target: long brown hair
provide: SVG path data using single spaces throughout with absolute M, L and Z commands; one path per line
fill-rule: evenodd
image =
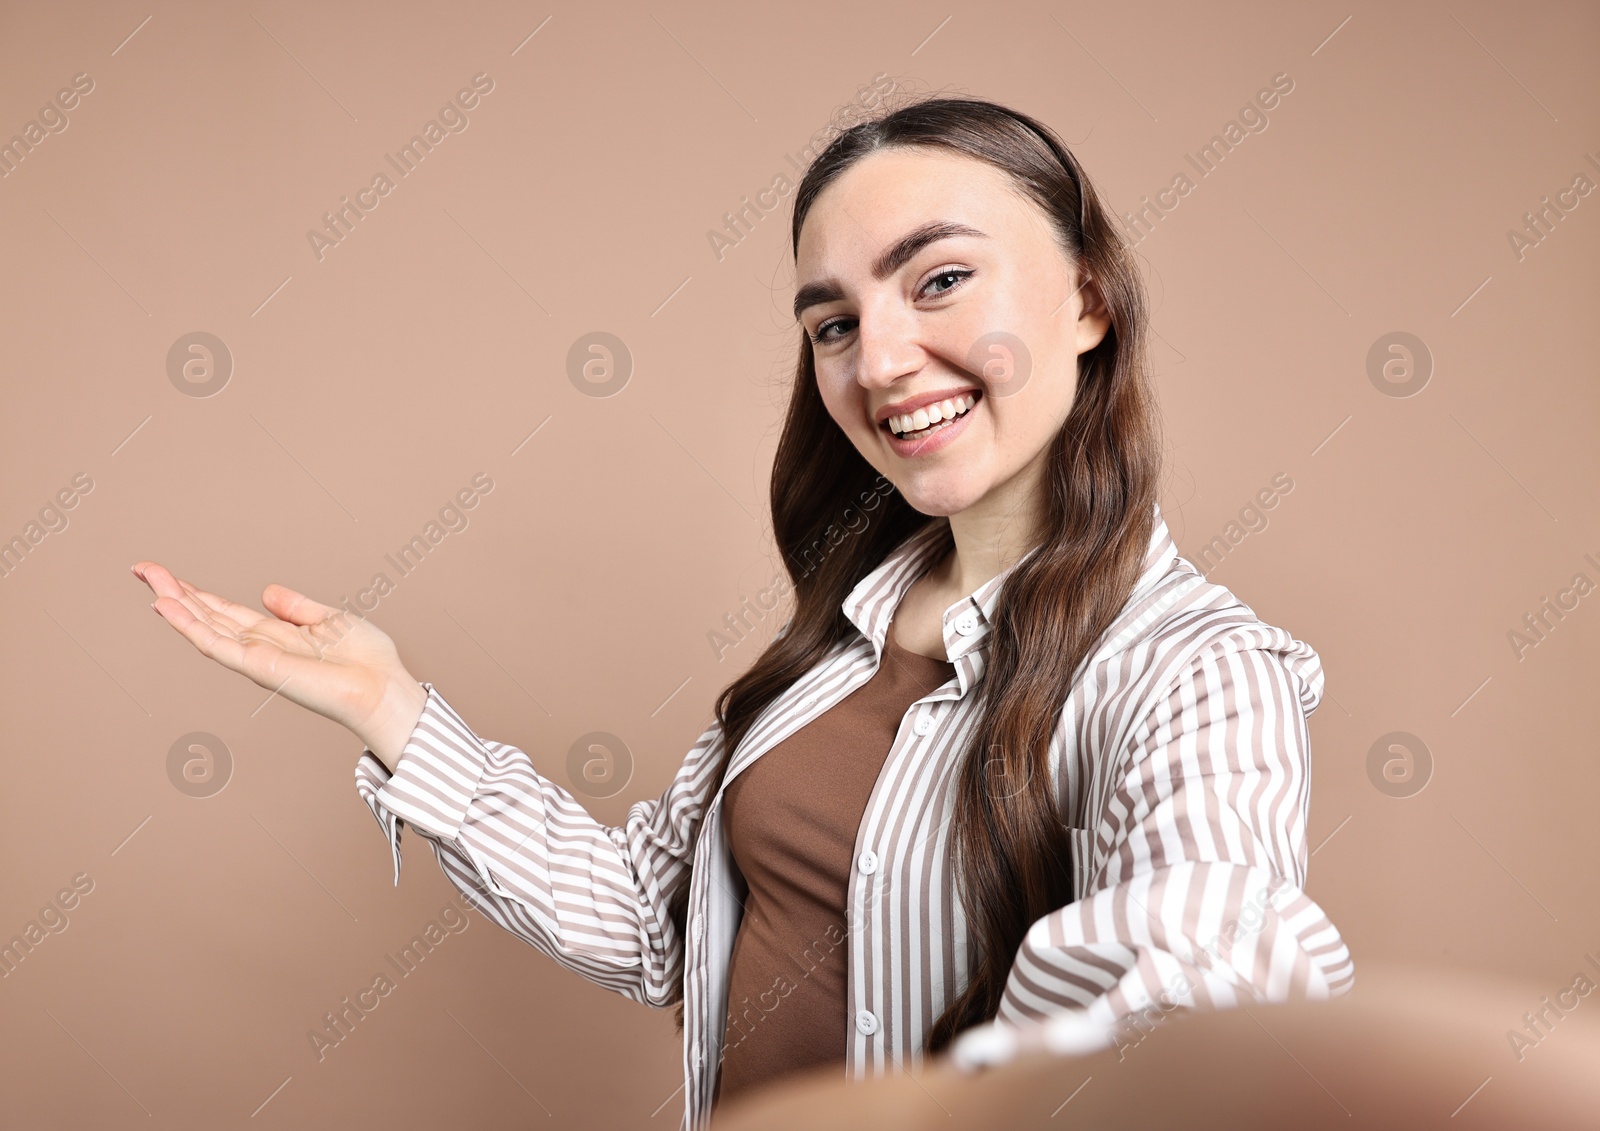
M 1075 399 L 1046 456 L 1043 518 L 1037 552 L 1015 566 L 998 593 L 983 674 L 973 692 L 981 696 L 981 715 L 958 774 L 952 831 L 960 898 L 974 941 L 969 981 L 933 1025 L 924 1047 L 939 1052 L 964 1028 L 994 1018 L 1023 935 L 1035 920 L 1073 900 L 1069 846 L 1052 788 L 1049 743 L 1078 668 L 1127 600 L 1140 573 L 1151 533 L 1160 471 L 1159 423 L 1145 362 L 1146 310 L 1142 283 L 1128 248 L 1072 154 L 1048 127 L 1021 113 L 982 99 L 925 98 L 845 129 L 809 166 L 796 194 L 791 236 L 796 255 L 803 222 L 820 192 L 864 155 L 887 147 L 924 147 L 980 159 L 1004 171 L 1048 215 L 1062 250 L 1098 290 L 1110 313 L 1110 329 L 1098 345 L 1081 355 Z M 775 540 L 793 582 L 796 606 L 787 628 L 716 701 L 726 752 L 735 749 L 763 710 L 856 630 L 840 608 L 852 588 L 910 534 L 934 521 L 945 525 L 942 551 L 954 546 L 947 519 L 924 516 L 892 490 L 881 499 L 882 512 L 851 536 L 837 539 L 838 524 L 873 494 L 878 475 L 832 418 L 820 397 L 809 336 L 801 330 L 793 389 L 772 472 L 770 495 Z M 682 937 L 688 895 L 686 883 L 675 897 L 671 913 Z

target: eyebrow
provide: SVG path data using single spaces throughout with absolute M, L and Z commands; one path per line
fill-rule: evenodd
M 902 237 L 882 253 L 872 265 L 872 276 L 879 281 L 886 279 L 926 246 L 943 239 L 962 236 L 988 238 L 987 234 L 962 223 L 950 221 L 933 221 L 919 227 Z M 807 284 L 799 289 L 794 300 L 794 317 L 798 321 L 803 310 L 811 306 L 840 300 L 844 297 L 843 289 L 835 279 L 827 279 Z

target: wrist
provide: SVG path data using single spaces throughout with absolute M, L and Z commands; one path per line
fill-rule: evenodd
M 401 755 L 425 708 L 429 692 L 417 681 L 407 676 L 389 681 L 369 726 L 364 727 L 359 735 L 367 747 L 392 774 L 395 770 Z

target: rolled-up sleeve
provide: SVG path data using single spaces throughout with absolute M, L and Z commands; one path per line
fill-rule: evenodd
M 1319 699 L 1274 649 L 1222 644 L 1200 653 L 1131 734 L 1119 754 L 1101 810 L 1075 838 L 1085 889 L 1076 901 L 1037 920 L 1027 933 L 1012 967 L 996 1020 L 1021 1025 L 1075 1009 L 1112 1027 L 1150 1009 L 1323 998 L 1347 992 L 1354 980 L 1353 963 L 1337 929 L 1304 890 L 1311 751 L 1306 717 Z
M 721 730 L 713 723 L 696 742 L 672 783 L 660 797 L 635 803 L 620 826 L 602 826 L 565 789 L 540 775 L 522 749 L 478 737 L 430 682 L 426 705 L 392 773 L 367 749 L 355 767 L 356 789 L 384 830 L 393 854 L 395 883 L 400 878 L 400 823 L 408 824 L 430 843 L 447 879 L 489 918 L 563 965 L 623 995 L 658 1007 L 681 998 L 683 946 L 667 908 L 680 885 L 688 882 L 695 838 L 721 752 Z

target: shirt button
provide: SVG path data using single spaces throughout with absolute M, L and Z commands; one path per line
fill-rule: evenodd
M 878 858 L 872 850 L 866 850 L 859 855 L 858 862 L 858 868 L 861 873 L 869 875 L 874 873 L 878 867 Z
M 862 1010 L 857 1013 L 855 1021 L 858 1031 L 865 1035 L 870 1036 L 878 1032 L 879 1022 L 874 1013 L 869 1010 Z
M 955 623 L 956 631 L 963 636 L 970 636 L 977 630 L 978 624 L 977 616 L 971 612 L 966 612 Z
M 809 710 L 814 706 L 817 700 L 815 696 L 808 696 L 802 700 L 802 708 Z
M 702 940 L 704 933 L 704 918 L 702 914 L 696 914 L 693 919 L 691 929 L 693 941 L 697 944 Z
M 935 723 L 932 717 L 925 715 L 917 720 L 913 728 L 915 733 L 920 736 L 924 736 L 930 733 L 934 729 Z

